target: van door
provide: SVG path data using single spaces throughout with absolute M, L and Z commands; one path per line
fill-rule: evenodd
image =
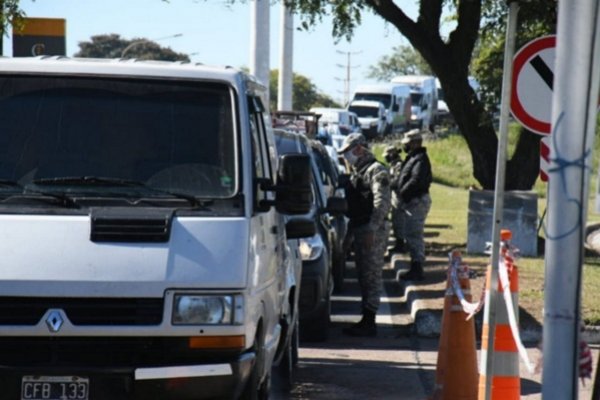
M 249 124 L 251 132 L 252 156 L 254 186 L 254 208 L 251 219 L 250 246 L 250 262 L 254 264 L 249 277 L 249 287 L 257 293 L 263 293 L 260 297 L 263 304 L 264 317 L 263 322 L 264 342 L 267 360 L 272 359 L 279 337 L 279 313 L 281 309 L 281 298 L 285 288 L 285 275 L 283 259 L 284 245 L 281 239 L 284 235 L 282 219 L 273 206 L 265 206 L 263 201 L 274 201 L 274 192 L 260 190 L 260 181 L 275 183 L 275 177 L 274 166 L 270 155 L 267 137 L 266 112 L 261 100 L 258 96 L 252 96 L 248 98 L 249 108 Z

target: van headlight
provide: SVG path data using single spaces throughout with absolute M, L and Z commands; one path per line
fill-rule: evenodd
M 324 244 L 319 233 L 309 238 L 304 238 L 300 239 L 299 250 L 303 261 L 311 261 L 315 260 L 319 258 L 323 252 L 324 248 Z
M 174 295 L 172 319 L 173 325 L 201 325 L 208 324 L 212 325 L 223 324 L 233 324 L 242 323 L 243 315 L 243 299 L 241 295 L 212 295 L 179 293 Z

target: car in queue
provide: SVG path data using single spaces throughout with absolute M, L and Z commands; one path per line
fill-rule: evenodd
M 333 196 L 328 197 L 316 159 L 310 143 L 310 139 L 303 135 L 276 129 L 275 134 L 277 150 L 280 155 L 303 154 L 311 157 L 312 176 L 313 204 L 310 211 L 303 217 L 296 216 L 291 218 L 310 218 L 316 223 L 316 232 L 313 236 L 300 239 L 300 253 L 303 261 L 300 291 L 300 339 L 311 341 L 323 341 L 327 339 L 329 331 L 331 307 L 331 297 L 334 285 L 333 278 L 332 259 L 338 239 L 336 230 L 332 222 L 333 215 L 344 213 L 346 206 L 345 199 Z

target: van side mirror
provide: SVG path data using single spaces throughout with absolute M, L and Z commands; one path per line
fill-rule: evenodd
M 302 218 L 292 218 L 287 222 L 285 226 L 286 234 L 287 239 L 296 239 L 310 237 L 314 236 L 316 233 L 316 225 L 314 219 Z
M 399 105 L 396 103 L 394 103 L 392 107 L 392 111 L 397 112 L 399 111 Z
M 347 201 L 345 198 L 337 197 L 330 197 L 327 201 L 327 205 L 325 211 L 333 215 L 339 215 L 344 214 L 347 210 Z
M 280 157 L 276 188 L 275 206 L 278 212 L 285 214 L 305 214 L 310 211 L 312 204 L 312 193 L 311 182 L 312 176 L 311 171 L 310 156 L 305 154 L 287 154 Z

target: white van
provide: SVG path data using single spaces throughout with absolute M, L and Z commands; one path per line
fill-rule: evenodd
M 401 133 L 407 131 L 410 125 L 411 107 L 411 103 L 410 86 L 403 84 L 381 83 L 379 84 L 371 84 L 359 85 L 353 94 L 352 101 L 361 100 L 379 101 L 384 105 L 386 121 L 386 130 L 385 135 L 392 133 Z
M 385 106 L 380 101 L 359 100 L 351 101 L 347 109 L 357 114 L 361 126 L 362 132 L 366 139 L 372 139 L 382 137 L 387 128 L 386 111 Z
M 291 353 L 298 291 L 288 239 L 314 235 L 314 222 L 291 218 L 287 225 L 283 215 L 305 214 L 311 207 L 310 160 L 304 155 L 277 156 L 269 113 L 260 100 L 266 89 L 251 77 L 237 70 L 179 63 L 41 57 L 0 59 L 0 120 L 3 126 L 0 135 L 0 251 L 4 257 L 0 269 L 0 349 L 2 397 L 13 399 L 163 399 L 260 398 L 268 391 L 273 360 Z
M 328 128 L 334 128 L 327 130 L 331 131 L 339 127 L 339 134 L 344 135 L 357 132 L 360 133 L 361 128 L 356 114 L 347 110 L 348 109 L 338 108 L 313 107 L 308 111 L 321 115 L 319 119 L 319 125 Z
M 416 128 L 429 130 L 433 132 L 437 123 L 438 107 L 438 98 L 436 82 L 436 78 L 428 75 L 406 75 L 393 78 L 391 82 L 396 83 L 400 83 L 409 85 L 411 90 L 412 110 L 411 117 L 411 127 Z

